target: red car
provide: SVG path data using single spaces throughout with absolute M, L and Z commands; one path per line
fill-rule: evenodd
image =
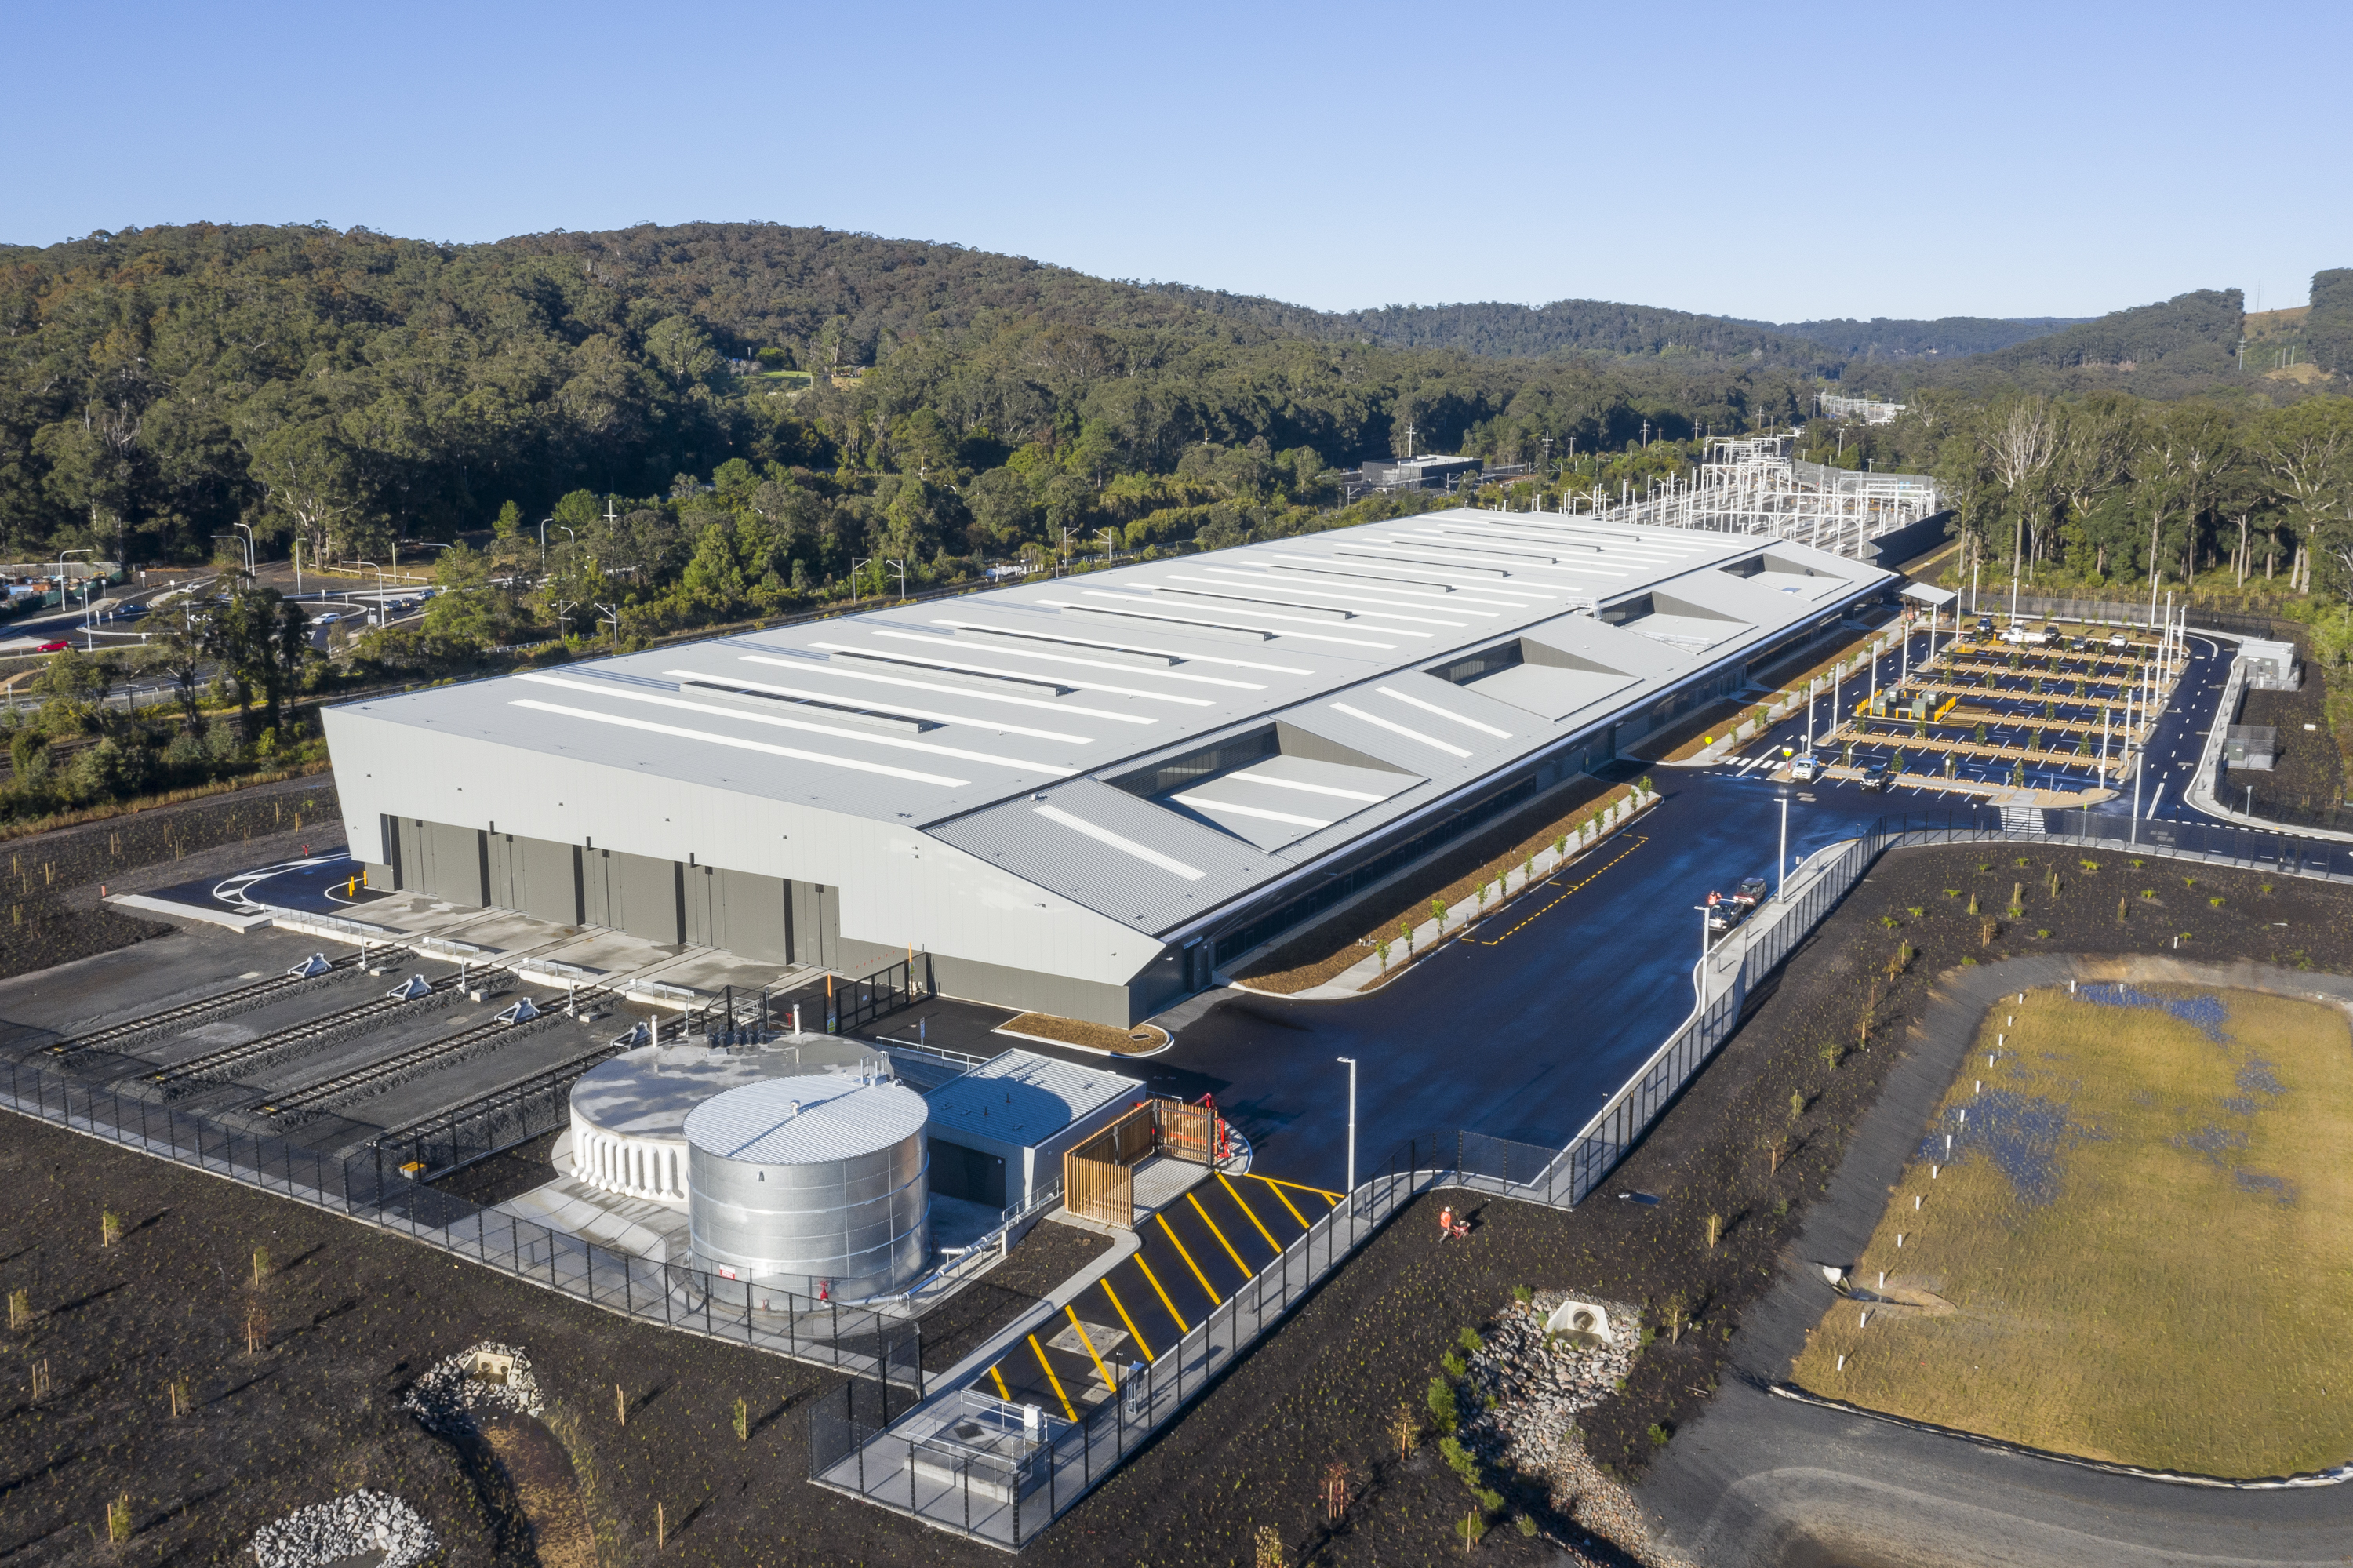
M 63 641 L 53 641 L 39 645 L 35 652 L 45 653 L 52 653 L 69 650 L 69 643 Z

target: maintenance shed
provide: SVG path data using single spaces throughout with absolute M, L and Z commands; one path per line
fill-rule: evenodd
M 1082 1066 L 1021 1049 L 1011 1049 L 923 1097 L 931 1107 L 928 1123 L 934 1193 L 1001 1208 L 1028 1203 L 1043 1180 L 1060 1175 L 1062 1155 L 1145 1097 L 1145 1083 L 1102 1068 Z

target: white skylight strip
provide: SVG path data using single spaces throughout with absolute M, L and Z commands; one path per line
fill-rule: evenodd
M 609 726 L 913 781 L 948 787 L 963 787 L 971 781 L 870 762 L 787 747 L 763 742 L 528 699 L 513 699 L 510 705 Z
M 1392 543 L 1447 550 L 1472 551 L 1504 558 L 1505 564 L 1525 563 L 1536 567 L 1556 565 L 1558 560 L 1553 550 L 1557 547 L 1546 545 L 1542 551 L 1513 548 L 1507 542 L 1487 540 L 1430 529 L 1426 530 L 1409 530 L 1388 536 Z
M 962 686 L 953 686 L 809 661 L 786 659 L 756 654 L 739 655 L 745 662 L 787 669 L 805 675 L 817 674 L 1045 710 L 1062 715 L 1076 715 L 1146 726 L 1157 722 L 1149 716 L 1099 710 L 1039 698 L 1031 698 Z
M 1167 601 L 1089 588 L 1088 596 L 1109 601 L 1109 605 L 1093 605 L 1073 600 L 1049 599 L 1038 601 L 1054 607 L 1125 615 L 1133 618 L 1226 630 L 1269 632 L 1283 638 L 1395 652 L 1397 644 L 1386 642 L 1250 625 L 1236 620 L 1216 620 L 1182 615 Z
M 1228 570 L 1223 576 L 1176 575 L 1169 580 L 1231 589 L 1245 584 L 1274 589 L 1291 595 L 1303 601 L 1329 600 L 1362 607 L 1356 613 L 1416 624 L 1466 629 L 1471 623 L 1458 620 L 1448 620 L 1428 615 L 1409 613 L 1407 607 L 1374 596 L 1306 588 L 1283 580 L 1271 579 L 1265 575 Z M 1418 610 L 1432 607 L 1418 603 L 1409 608 Z
M 1008 670 L 965 661 L 860 649 L 855 645 L 817 641 L 809 645 L 814 649 L 899 661 L 921 668 L 934 668 L 942 672 L 1001 677 L 1035 683 L 1061 683 L 1075 688 L 1198 707 L 1215 706 L 1213 700 L 1111 684 L 1083 676 Z M 878 637 L 892 635 L 887 632 L 877 632 Z
M 1375 688 L 1379 694 L 1430 714 L 1441 717 L 1500 739 L 1513 739 L 1512 733 L 1451 711 L 1421 699 L 1387 686 Z
M 1028 727 L 985 716 L 976 717 L 914 707 L 893 701 L 869 704 L 878 712 L 946 724 L 971 726 L 1002 733 L 1079 745 L 1092 744 L 1094 737 Z M 784 686 L 734 675 L 724 675 L 683 670 L 669 670 L 662 673 L 673 678 L 731 684 L 753 691 L 822 703 L 868 703 L 868 699 L 833 692 Z
M 1246 770 L 1241 770 L 1222 776 L 1227 779 L 1243 780 L 1262 785 L 1377 804 L 1389 797 L 1382 795 L 1271 776 Z
M 1482 584 L 1488 588 L 1546 599 L 1560 597 L 1516 580 L 1520 574 L 1541 568 L 1539 563 L 1525 559 L 1508 560 L 1473 558 L 1467 555 L 1452 559 L 1433 558 L 1443 546 L 1421 544 L 1409 546 L 1375 541 L 1351 542 L 1338 548 L 1341 556 L 1351 558 L 1361 557 L 1432 567 L 1453 567 L 1459 569 L 1482 569 L 1499 577 L 1515 578 L 1508 585 L 1498 581 Z
M 1472 754 L 1467 750 L 1345 704 L 1335 703 L 1330 705 L 1342 714 L 1359 719 L 1460 758 L 1469 758 Z
M 1324 597 L 1361 599 L 1363 602 L 1462 613 L 1451 585 L 1419 586 L 1394 584 L 1369 575 L 1353 577 L 1344 569 L 1311 568 L 1275 559 L 1244 565 L 1206 564 L 1202 568 L 1226 580 L 1248 581 L 1289 592 L 1309 592 Z
M 1338 555 L 1316 556 L 1271 551 L 1266 558 L 1271 562 L 1289 562 L 1345 573 L 1354 564 L 1376 567 L 1393 566 L 1403 567 L 1412 563 L 1376 557 L 1344 557 Z M 1458 594 L 1466 591 L 1507 594 L 1518 591 L 1512 587 L 1484 577 L 1446 577 L 1446 572 L 1453 563 L 1433 562 L 1421 563 L 1430 568 L 1421 574 L 1424 577 L 1445 582 Z M 1447 609 L 1456 608 L 1457 600 L 1451 597 L 1446 600 Z
M 1198 793 L 1187 793 L 1170 798 L 1199 810 L 1315 829 L 1331 826 L 1331 821 L 1208 799 Z
M 763 714 L 640 690 L 618 689 L 607 683 L 575 681 L 546 673 L 527 673 L 517 677 L 524 681 L 614 698 L 765 725 L 871 745 L 1003 767 L 1023 772 L 1069 778 L 1077 770 L 1070 768 L 841 726 L 776 714 Z
M 1270 673 L 1305 676 L 1314 675 L 1316 672 L 1303 668 L 1259 662 L 1233 658 L 1226 655 L 1134 644 L 1105 643 L 1102 645 L 1129 652 L 1175 657 L 1188 662 L 1208 663 Z M 1050 634 L 989 623 L 937 618 L 933 624 L 997 633 L 1011 637 L 1036 636 L 1047 641 L 1052 641 Z
M 1279 630 L 1280 635 L 1303 635 L 1286 630 L 1291 625 L 1331 626 L 1334 622 L 1331 619 L 1282 613 L 1279 607 L 1239 595 L 1226 595 L 1216 608 L 1217 614 L 1257 617 L 1262 620 L 1285 623 Z M 1430 633 L 1385 626 L 1375 629 L 1392 635 L 1428 637 Z M 1170 578 L 1160 582 L 1142 585 L 1147 588 L 1162 587 Z M 1089 590 L 1092 597 L 1113 597 L 1095 590 Z M 1310 609 L 1314 607 L 1300 604 L 1293 608 Z M 1346 612 L 1334 610 L 1333 614 L 1343 615 Z M 1130 602 L 1166 602 L 1130 600 Z M 1172 589 L 1181 593 L 1188 590 Z
M 1071 829 L 1139 860 L 1192 881 L 1198 881 L 1208 875 L 1206 872 L 1049 804 L 1033 807 L 1035 814 Z
M 990 647 L 991 655 L 1039 660 L 1058 664 L 1074 664 L 1094 669 L 1116 670 L 1124 673 L 1250 691 L 1265 691 L 1267 684 L 1182 672 L 1148 669 L 1086 658 L 1074 654 L 1030 648 Z M 929 646 L 969 650 L 970 644 L 930 635 L 877 629 L 871 633 L 875 636 L 921 643 Z M 1070 683 L 1092 689 L 1117 691 L 1123 688 L 1096 685 L 1092 678 L 1071 677 Z

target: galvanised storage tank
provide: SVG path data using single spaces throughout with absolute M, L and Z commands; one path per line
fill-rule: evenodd
M 926 1102 L 911 1089 L 883 1078 L 780 1078 L 728 1090 L 694 1107 L 683 1123 L 689 1160 L 688 1202 L 693 1266 L 724 1278 L 753 1281 L 812 1297 L 850 1300 L 894 1292 L 917 1278 L 929 1249 Z

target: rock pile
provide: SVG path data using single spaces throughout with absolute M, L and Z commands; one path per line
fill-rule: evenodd
M 423 1518 L 401 1499 L 389 1494 L 363 1489 L 328 1502 L 306 1508 L 262 1528 L 249 1543 L 260 1568 L 315 1568 L 370 1553 L 382 1553 L 382 1568 L 413 1568 L 438 1549 L 438 1540 Z
M 1467 1383 L 1485 1407 L 1465 1412 L 1461 1441 L 1482 1457 L 1535 1476 L 1550 1472 L 1577 1412 L 1599 1403 L 1627 1375 L 1639 1345 L 1639 1313 L 1632 1306 L 1599 1301 L 1616 1330 L 1615 1342 L 1604 1342 L 1591 1336 L 1547 1333 L 1544 1324 L 1553 1309 L 1568 1298 L 1555 1291 L 1507 1307 L 1478 1351 L 1469 1358 Z
M 417 1380 L 401 1403 L 429 1429 L 445 1434 L 463 1432 L 472 1425 L 470 1412 L 481 1406 L 534 1417 L 543 1414 L 543 1402 L 526 1356 L 519 1348 L 488 1340 L 439 1361 Z M 500 1376 L 478 1376 L 478 1367 L 496 1366 Z

